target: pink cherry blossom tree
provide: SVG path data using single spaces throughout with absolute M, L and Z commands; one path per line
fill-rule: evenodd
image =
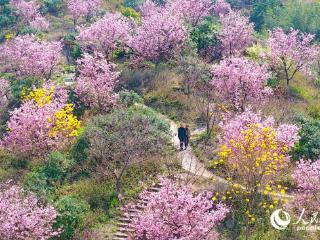
M 38 5 L 32 1 L 18 0 L 11 0 L 10 2 L 13 6 L 17 8 L 18 11 L 17 11 L 19 15 L 25 23 L 38 30 L 47 30 L 49 26 L 49 22 L 40 14 Z
M 220 15 L 220 19 L 222 27 L 222 29 L 219 35 L 219 39 L 221 42 L 223 56 L 227 57 L 234 56 L 238 56 L 242 54 L 246 48 L 250 46 L 253 42 L 254 38 L 254 31 L 253 24 L 249 22 L 248 17 L 242 16 L 240 11 L 231 11 L 224 15 Z
M 250 61 L 244 58 L 230 58 L 222 61 L 218 64 L 212 67 L 212 84 L 217 92 L 219 93 L 220 97 L 228 101 L 235 110 L 239 111 L 243 111 L 246 104 L 252 102 L 261 101 L 263 98 L 272 93 L 272 90 L 266 86 L 267 80 L 270 76 L 266 66 Z
M 104 53 L 109 60 L 112 55 L 113 51 L 119 48 L 126 48 L 130 39 L 131 27 L 128 19 L 122 15 L 118 13 L 107 13 L 104 17 L 100 19 L 87 28 L 81 26 L 79 35 L 77 38 L 82 44 L 86 48 L 87 46 L 92 47 L 96 50 Z
M 54 71 L 60 59 L 61 55 L 62 47 L 60 42 L 52 41 L 42 41 L 38 39 L 32 35 L 25 35 L 23 36 L 19 36 L 12 40 L 7 41 L 4 46 L 1 47 L 0 56 L 2 56 L 6 62 L 6 63 L 11 65 L 11 71 L 15 73 L 19 77 L 33 76 L 33 77 L 49 79 Z
M 167 7 L 171 8 L 173 13 L 175 12 L 179 12 L 183 18 L 193 26 L 193 27 L 197 25 L 203 18 L 207 16 L 212 12 L 213 4 L 211 0 L 174 0 L 169 3 Z
M 224 15 L 228 14 L 231 10 L 231 7 L 229 3 L 225 2 L 225 0 L 217 0 L 213 7 L 213 11 L 215 15 L 220 16 L 220 15 Z
M 132 239 L 144 239 L 148 240 L 155 239 L 161 240 L 176 239 L 187 239 L 202 240 L 209 239 L 213 240 L 218 239 L 218 235 L 213 229 L 218 223 L 224 219 L 229 211 L 230 210 L 223 205 L 219 204 L 215 206 L 209 198 L 211 197 L 209 193 L 205 194 L 205 193 L 194 196 L 190 189 L 190 186 L 178 186 L 167 180 L 162 180 L 163 186 L 158 193 L 153 193 L 147 197 L 149 201 L 145 209 L 137 218 L 133 220 L 133 224 L 135 231 L 135 237 Z M 146 195 L 148 193 L 143 193 L 142 196 Z
M 20 155 L 31 157 L 44 157 L 49 153 L 53 151 L 64 151 L 74 140 L 79 127 L 79 122 L 73 114 L 72 116 L 72 107 L 67 103 L 68 95 L 67 91 L 64 87 L 47 85 L 40 90 L 40 94 L 35 94 L 34 97 L 27 97 L 19 108 L 17 108 L 10 112 L 10 118 L 7 124 L 8 131 L 2 140 L 1 145 L 12 152 L 22 154 Z
M 269 32 L 269 38 L 267 42 L 267 45 L 271 52 L 266 56 L 270 59 L 272 67 L 280 69 L 285 74 L 287 85 L 289 85 L 289 83 L 294 77 L 297 72 L 301 71 L 307 74 L 312 75 L 311 65 L 315 62 L 319 54 L 318 52 L 319 48 L 314 45 L 313 46 L 314 36 L 310 34 L 301 33 L 297 30 L 292 29 L 287 35 L 281 28 L 277 28 Z
M 114 88 L 117 83 L 118 78 L 120 73 L 115 71 L 116 65 L 108 62 L 103 58 L 101 54 L 97 54 L 94 56 L 85 53 L 83 58 L 78 61 L 79 73 L 77 80 L 75 91 L 78 97 L 88 106 L 92 107 L 96 110 L 100 112 L 105 112 L 109 110 L 115 102 L 116 98 L 116 94 L 114 92 Z
M 181 18 L 179 12 L 175 13 L 165 6 L 156 6 L 154 3 L 146 2 L 143 8 L 141 23 L 138 25 L 130 45 L 133 51 L 134 56 L 133 59 L 136 64 L 142 61 L 149 61 L 158 62 L 162 60 L 167 60 L 175 56 L 181 49 L 186 39 L 187 34 Z
M 57 216 L 57 212 L 52 206 L 48 205 L 46 206 L 40 203 L 34 195 L 22 189 L 20 186 L 9 183 L 2 183 L 0 186 L 0 239 L 13 240 L 38 239 L 46 240 L 59 235 L 59 230 L 54 230 L 52 226 L 55 222 Z
M 68 0 L 67 5 L 68 10 L 69 12 L 72 16 L 74 23 L 74 25 L 76 25 L 79 18 L 83 17 L 87 17 L 91 15 L 96 11 L 98 10 L 101 5 L 101 0 Z
M 273 117 L 269 117 L 263 118 L 261 112 L 255 113 L 248 107 L 244 112 L 235 116 L 230 117 L 226 116 L 226 118 L 220 124 L 221 129 L 222 127 L 223 133 L 223 138 L 221 138 L 221 143 L 225 143 L 225 144 L 229 143 L 231 139 L 238 139 L 242 132 L 250 129 L 250 126 L 258 124 L 259 128 L 269 127 L 276 131 L 276 136 L 275 138 L 279 145 L 285 145 L 291 149 L 299 140 L 298 133 L 299 129 L 296 125 L 292 124 L 282 124 L 277 127 Z
M 301 160 L 294 171 L 292 175 L 293 178 L 298 187 L 298 191 L 295 200 L 296 204 L 307 210 L 314 211 L 320 207 L 320 159 L 314 162 Z

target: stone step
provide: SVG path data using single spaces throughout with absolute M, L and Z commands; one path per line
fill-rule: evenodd
M 121 232 L 125 234 L 129 233 L 133 233 L 134 231 L 134 229 L 130 228 L 120 228 L 119 227 L 118 232 Z
M 133 218 L 137 218 L 139 215 L 132 213 L 125 213 L 124 216 L 125 217 L 132 219 Z
M 121 232 L 117 232 L 117 234 L 116 232 L 114 236 L 119 238 L 126 239 L 128 238 L 128 234 L 126 234 Z
M 151 187 L 147 189 L 149 192 L 159 192 L 160 190 L 160 188 L 152 187 Z
M 119 228 L 130 227 L 130 223 L 128 223 L 118 222 L 117 225 Z
M 130 223 L 133 221 L 131 219 L 127 217 L 122 217 L 124 218 L 120 218 L 119 221 L 119 222 L 124 223 Z

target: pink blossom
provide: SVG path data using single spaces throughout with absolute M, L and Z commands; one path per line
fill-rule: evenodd
M 79 77 L 77 78 L 77 82 L 75 91 L 78 97 L 87 105 L 94 108 L 99 111 L 102 112 L 108 111 L 112 106 L 116 99 L 116 95 L 114 92 L 114 88 L 117 83 L 118 78 L 120 73 L 115 71 L 116 65 L 108 62 L 99 54 L 92 56 L 86 53 L 85 53 L 83 58 L 78 61 L 79 73 Z
M 30 26 L 38 30 L 47 30 L 49 26 L 49 24 L 47 20 L 42 16 L 41 15 L 39 11 L 39 6 L 32 1 L 18 0 L 11 0 L 10 3 L 17 8 L 19 14 L 25 23 L 30 24 Z
M 45 240 L 59 235 L 59 230 L 55 230 L 51 227 L 55 222 L 57 215 L 56 209 L 49 205 L 45 206 L 39 202 L 34 195 L 24 190 L 19 186 L 8 183 L 0 185 L 0 239 L 13 240 L 38 239 Z
M 178 186 L 169 181 L 163 179 L 162 184 L 163 186 L 159 192 L 148 195 L 145 193 L 141 194 L 143 198 L 148 198 L 148 203 L 145 209 L 137 218 L 133 220 L 133 225 L 136 235 L 134 239 L 161 240 L 175 239 L 192 240 L 219 239 L 218 235 L 212 228 L 225 218 L 230 209 L 221 204 L 214 207 L 212 201 L 209 200 L 211 194 L 199 194 L 194 196 L 190 190 L 190 186 Z M 210 238 L 208 235 L 210 232 Z
M 320 159 L 314 162 L 301 160 L 294 171 L 292 176 L 298 187 L 298 191 L 295 200 L 297 205 L 301 206 L 301 209 L 304 208 L 311 211 L 317 211 L 320 206 Z
M 227 118 L 219 124 L 223 131 L 223 136 L 220 141 L 226 144 L 232 139 L 238 139 L 242 131 L 249 129 L 250 125 L 257 124 L 259 128 L 269 127 L 276 132 L 276 138 L 281 146 L 286 146 L 290 149 L 300 140 L 298 135 L 299 129 L 296 125 L 292 124 L 282 124 L 278 126 L 275 126 L 275 122 L 273 117 L 268 117 L 263 119 L 263 118 L 260 112 L 256 113 L 252 112 L 250 108 L 247 108 L 244 112 L 235 116 L 231 118 Z
M 101 4 L 101 0 L 68 0 L 67 5 L 68 10 L 72 16 L 75 22 L 81 17 L 86 17 L 92 14 L 97 10 L 98 10 Z
M 212 10 L 213 5 L 211 0 L 174 0 L 169 3 L 167 7 L 171 8 L 173 13 L 179 12 L 184 19 L 192 24 L 192 26 L 196 26 L 202 19 L 210 14 Z
M 130 37 L 131 28 L 129 22 L 125 17 L 118 13 L 107 13 L 104 17 L 100 19 L 87 28 L 83 27 L 79 28 L 80 30 L 79 36 L 76 38 L 85 46 L 94 46 L 95 49 L 104 53 L 105 53 L 106 57 L 110 58 L 114 50 L 118 48 L 125 48 L 128 44 Z
M 220 95 L 223 98 L 231 103 L 233 107 L 237 110 L 243 110 L 246 103 L 250 102 L 254 102 L 261 101 L 266 95 L 265 87 L 266 89 L 267 80 L 270 76 L 270 74 L 267 70 L 267 66 L 263 65 L 262 66 L 257 63 L 251 61 L 244 58 L 230 58 L 222 61 L 218 64 L 212 67 L 212 72 L 213 78 L 211 82 L 215 89 Z M 270 88 L 266 91 L 269 92 Z
M 138 25 L 130 45 L 134 54 L 134 62 L 149 61 L 158 62 L 162 60 L 167 60 L 175 56 L 180 50 L 186 39 L 187 34 L 181 18 L 179 12 L 175 13 L 165 6 L 157 6 L 153 3 L 147 1 L 143 8 L 141 23 Z
M 2 141 L 2 146 L 13 152 L 22 154 L 26 156 L 45 156 L 52 151 L 63 151 L 68 147 L 74 138 L 73 136 L 67 135 L 62 132 L 54 135 L 50 135 L 51 130 L 55 125 L 54 121 L 56 112 L 62 110 L 67 104 L 68 95 L 67 90 L 63 87 L 55 86 L 55 89 L 51 101 L 43 105 L 43 106 L 36 103 L 33 99 L 24 101 L 22 105 L 10 112 L 10 118 L 7 124 L 8 131 L 5 135 Z M 45 85 L 44 88 L 51 89 L 52 85 Z
M 254 38 L 254 31 L 253 24 L 248 21 L 250 20 L 246 17 L 241 15 L 240 11 L 230 11 L 229 13 L 224 15 L 220 15 L 220 20 L 222 25 L 222 29 L 219 35 L 219 39 L 221 42 L 222 48 L 222 52 L 225 57 L 232 56 L 237 56 L 242 54 L 246 48 L 250 46 L 253 42 Z
M 220 15 L 224 15 L 228 14 L 231 10 L 231 7 L 229 3 L 225 2 L 225 0 L 217 0 L 213 7 L 213 11 L 215 15 L 220 16 Z
M 310 34 L 301 33 L 297 30 L 290 29 L 292 30 L 287 34 L 280 28 L 277 28 L 272 31 L 269 31 L 269 38 L 267 42 L 270 53 L 266 54 L 266 57 L 270 59 L 271 65 L 272 67 L 281 69 L 286 76 L 287 84 L 292 80 L 294 76 L 298 71 L 302 71 L 307 74 L 312 75 L 311 65 L 314 63 L 317 58 L 318 54 L 318 48 L 314 45 L 312 43 L 314 39 L 314 36 Z
M 50 41 L 42 41 L 38 40 L 35 36 L 31 35 L 26 35 L 22 36 L 19 36 L 14 39 L 7 42 L 5 44 L 0 50 L 0 55 L 6 60 L 8 64 L 11 64 L 11 70 L 21 77 L 28 76 L 32 76 L 36 77 L 49 79 L 53 72 L 60 59 L 61 55 L 62 47 L 60 42 Z

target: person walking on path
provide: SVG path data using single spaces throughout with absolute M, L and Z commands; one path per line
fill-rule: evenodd
M 183 125 L 182 123 L 178 129 L 178 137 L 180 141 L 180 151 L 184 150 L 184 146 L 186 149 L 187 133 L 186 129 Z
M 186 136 L 185 149 L 187 149 L 187 147 L 188 147 L 191 136 L 191 132 L 189 128 L 189 125 L 186 125 L 186 129 L 185 127 L 186 131 Z

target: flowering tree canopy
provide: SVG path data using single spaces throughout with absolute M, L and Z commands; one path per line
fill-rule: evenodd
M 114 88 L 117 83 L 118 79 L 120 73 L 115 71 L 116 65 L 111 63 L 108 63 L 102 56 L 98 54 L 94 56 L 85 53 L 83 58 L 78 61 L 79 71 L 79 75 L 77 79 L 77 83 L 75 91 L 77 95 L 86 105 L 94 108 L 100 112 L 107 112 L 114 103 L 116 99 L 116 95 L 114 92 Z
M 0 56 L 3 56 L 6 61 L 11 65 L 11 70 L 19 76 L 23 77 L 30 76 L 49 79 L 53 72 L 60 59 L 62 47 L 60 42 L 50 41 L 41 41 L 35 38 L 35 36 L 29 35 L 25 35 L 23 36 L 19 36 L 14 39 L 7 42 L 0 50 Z
M 148 61 L 158 62 L 162 60 L 167 60 L 174 56 L 178 52 L 179 52 L 186 39 L 186 31 L 179 13 L 173 13 L 170 8 L 163 6 L 156 6 L 154 3 L 146 2 L 143 9 L 141 23 L 137 28 L 130 45 L 133 51 L 135 62 Z
M 253 35 L 254 31 L 253 24 L 248 21 L 250 20 L 246 17 L 241 15 L 240 11 L 230 11 L 229 13 L 224 15 L 220 15 L 220 20 L 222 25 L 222 29 L 219 34 L 219 38 L 221 42 L 222 48 L 222 52 L 225 57 L 241 55 L 247 47 L 248 47 L 253 43 L 254 37 Z
M 81 17 L 86 17 L 93 14 L 100 6 L 101 4 L 101 0 L 68 0 L 67 5 L 68 10 L 72 16 L 75 24 L 76 24 L 76 21 Z
M 10 2 L 13 6 L 17 8 L 19 16 L 21 16 L 22 20 L 33 28 L 34 28 L 38 30 L 47 30 L 49 26 L 49 24 L 47 20 L 42 16 L 41 15 L 39 11 L 39 6 L 37 5 L 32 1 L 18 0 L 11 0 Z
M 0 184 L 0 239 L 13 240 L 38 239 L 46 240 L 59 235 L 59 231 L 53 229 L 52 226 L 55 222 L 57 215 L 56 210 L 51 206 L 44 206 L 40 204 L 36 197 L 32 194 L 23 190 L 20 186 L 9 184 L 11 183 Z
M 220 64 L 214 65 L 212 69 L 212 76 L 213 74 L 212 84 L 217 92 L 224 98 L 229 101 L 236 110 L 244 110 L 245 104 L 251 101 L 260 101 L 268 94 L 272 93 L 271 89 L 266 87 L 267 80 L 270 76 L 267 70 L 267 67 L 248 60 L 244 58 L 229 58 L 231 59 L 226 59 L 220 62 Z
M 213 5 L 211 0 L 173 0 L 175 1 L 171 1 L 168 7 L 172 9 L 172 12 L 179 12 L 183 18 L 193 26 L 195 26 L 205 17 L 209 15 L 212 10 Z
M 218 154 L 218 159 L 213 162 L 214 167 L 224 163 L 227 168 L 227 173 L 233 181 L 238 181 L 243 187 L 242 191 L 239 186 L 237 191 L 241 190 L 246 199 L 246 204 L 245 208 L 248 222 L 251 223 L 255 221 L 253 213 L 258 206 L 262 206 L 266 209 L 266 202 L 262 202 L 258 192 L 274 197 L 274 202 L 270 205 L 270 209 L 274 208 L 273 204 L 277 204 L 279 200 L 275 198 L 277 189 L 284 195 L 286 190 L 276 183 L 287 168 L 290 158 L 289 153 L 295 143 L 299 140 L 298 133 L 298 126 L 287 124 L 276 126 L 272 117 L 263 119 L 260 113 L 254 113 L 249 109 L 243 113 L 221 123 L 221 127 L 223 131 L 223 135 L 220 139 L 220 151 Z
M 80 32 L 77 38 L 83 45 L 88 46 L 93 46 L 97 50 L 103 52 L 107 58 L 110 58 L 114 50 L 118 48 L 125 48 L 128 44 L 129 39 L 130 41 L 130 34 L 131 28 L 128 19 L 122 15 L 118 13 L 107 13 L 104 17 L 100 19 L 87 28 L 80 28 Z
M 220 15 L 224 15 L 228 14 L 231 10 L 231 7 L 229 3 L 225 2 L 225 0 L 217 0 L 213 7 L 213 11 L 215 15 L 220 16 Z
M 267 43 L 270 50 L 269 56 L 273 67 L 277 67 L 281 69 L 285 74 L 287 85 L 290 82 L 298 71 L 302 71 L 305 73 L 310 74 L 311 72 L 310 65 L 315 62 L 318 55 L 318 48 L 311 44 L 315 37 L 310 34 L 301 33 L 297 30 L 292 29 L 287 35 L 280 27 L 269 32 L 269 38 Z
M 24 96 L 24 100 L 22 106 L 14 110 L 10 114 L 10 118 L 7 124 L 8 131 L 3 140 L 2 145 L 11 151 L 30 156 L 44 156 L 54 150 L 63 150 L 67 148 L 77 135 L 80 127 L 80 123 L 72 113 L 73 112 L 73 108 L 72 104 L 67 104 L 67 92 L 65 88 L 49 85 L 47 85 L 42 88 L 36 89 L 30 92 L 28 95 Z
M 320 205 L 320 159 L 314 162 L 301 160 L 294 171 L 292 176 L 297 185 L 298 189 L 297 195 L 295 199 L 299 205 L 306 209 L 314 211 L 315 209 L 319 209 Z
M 156 239 L 160 240 L 177 239 L 186 239 L 201 240 L 208 239 L 212 240 L 219 239 L 217 233 L 212 230 L 216 225 L 216 224 L 224 219 L 229 211 L 225 206 L 218 204 L 215 210 L 213 210 L 212 201 L 209 200 L 209 194 L 200 194 L 196 196 L 193 195 L 188 186 L 178 186 L 167 180 L 162 180 L 163 187 L 156 193 L 152 193 L 147 197 L 149 201 L 144 211 L 137 218 L 133 220 L 133 227 L 134 225 L 136 235 L 134 239 Z M 142 193 L 143 195 L 147 193 Z

